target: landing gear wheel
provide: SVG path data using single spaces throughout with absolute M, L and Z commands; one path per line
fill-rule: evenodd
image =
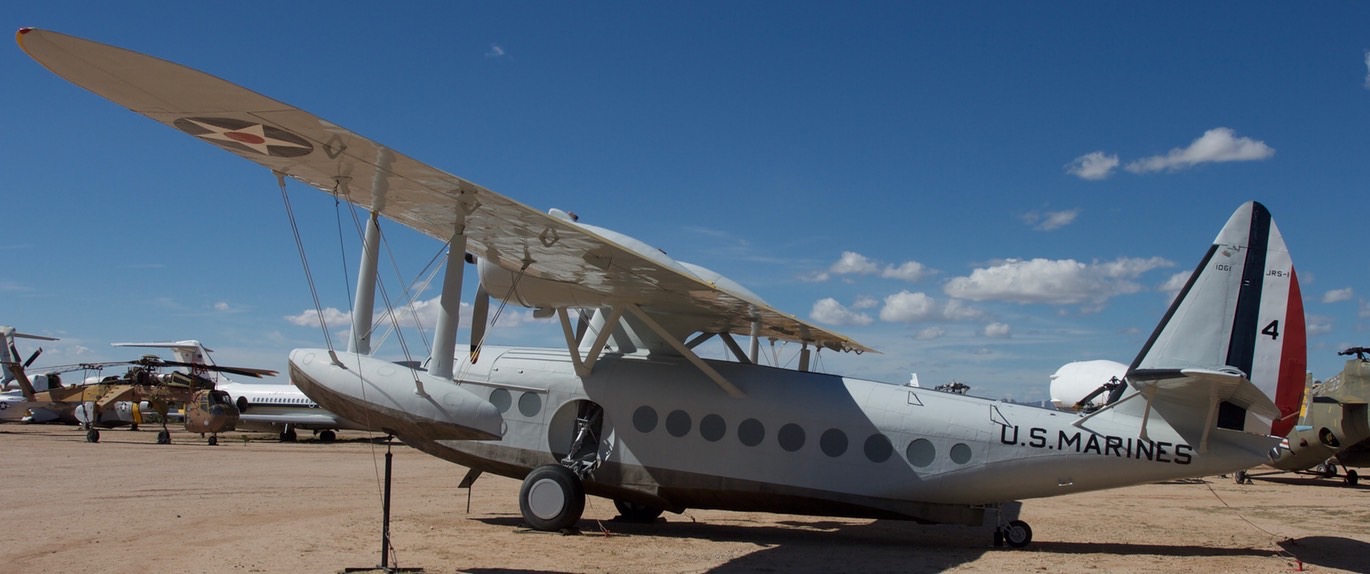
M 1315 466 L 1315 472 L 1323 478 L 1331 478 L 1336 476 L 1337 472 L 1335 465 L 1324 463 Z
M 524 480 L 519 495 L 520 510 L 524 519 L 536 530 L 549 531 L 558 531 L 572 527 L 578 522 L 584 510 L 585 496 L 583 485 L 578 477 L 568 468 L 558 465 L 545 465 L 534 469 Z
M 1022 548 L 1028 545 L 1032 539 L 1032 531 L 1028 524 L 1020 520 L 1012 520 L 1000 530 L 1004 540 L 1010 547 L 1017 548 Z
M 98 430 L 94 429 L 89 429 L 86 433 L 86 441 L 90 443 L 99 443 L 100 434 Z
M 1246 470 L 1240 470 L 1234 473 L 1233 477 L 1236 484 L 1241 485 L 1246 484 L 1250 482 L 1249 476 Z
M 318 437 L 321 442 L 328 443 L 333 443 L 336 439 L 336 433 L 331 430 L 324 430 L 319 433 Z
M 1350 487 L 1354 487 L 1358 485 L 1358 475 L 1357 471 L 1351 469 L 1347 469 L 1344 478 L 1346 486 Z
M 619 518 L 625 522 L 636 523 L 649 523 L 653 522 L 663 513 L 663 509 L 631 502 L 618 500 L 614 500 L 614 505 L 620 514 Z
M 210 436 L 207 440 L 209 446 L 217 446 L 218 442 L 217 436 Z
M 170 444 L 171 441 L 169 431 L 163 430 L 158 432 L 157 439 L 157 444 Z
M 297 435 L 295 430 L 291 429 L 281 432 L 279 435 L 279 442 L 297 442 Z

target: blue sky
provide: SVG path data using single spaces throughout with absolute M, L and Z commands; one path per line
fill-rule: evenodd
M 1321 378 L 1340 370 L 1339 349 L 1370 344 L 1370 290 L 1364 200 L 1370 175 L 1370 8 L 1361 3 L 943 3 L 464 3 L 141 3 L 29 2 L 6 9 L 13 27 L 37 26 L 129 48 L 201 69 L 303 109 L 534 207 L 573 210 L 587 223 L 618 230 L 737 280 L 780 309 L 813 320 L 883 351 L 878 355 L 820 355 L 824 370 L 900 383 L 916 371 L 924 385 L 960 380 L 982 396 L 1044 400 L 1048 376 L 1067 361 L 1100 358 L 1130 362 L 1176 290 L 1236 206 L 1253 198 L 1269 206 L 1295 258 L 1309 319 L 1311 369 Z M 197 338 L 215 350 L 219 363 L 283 369 L 290 348 L 323 344 L 312 304 L 275 181 L 266 170 L 111 104 L 54 76 L 13 47 L 0 51 L 7 82 L 0 152 L 8 233 L 0 241 L 0 323 L 63 340 L 46 344 L 43 365 L 132 358 L 111 342 Z M 296 183 L 290 192 L 325 307 L 347 310 L 358 242 L 329 197 Z M 416 278 L 442 246 L 393 224 L 386 228 L 396 263 L 382 267 L 392 297 Z M 558 328 L 511 310 L 491 338 L 500 343 L 557 344 Z M 404 337 L 414 355 L 428 354 L 418 333 Z M 403 354 L 393 337 L 379 353 Z

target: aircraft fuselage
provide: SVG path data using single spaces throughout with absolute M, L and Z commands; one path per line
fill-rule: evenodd
M 746 394 L 735 399 L 676 356 L 606 355 L 587 378 L 578 377 L 564 349 L 485 348 L 478 364 L 459 363 L 454 383 L 357 355 L 339 355 L 348 369 L 327 366 L 327 350 L 297 350 L 291 357 L 293 380 L 324 407 L 344 415 L 364 408 L 388 421 L 381 426 L 415 448 L 474 469 L 520 479 L 535 467 L 590 456 L 595 468 L 584 480 L 587 493 L 673 510 L 710 508 L 849 516 L 894 517 L 933 522 L 979 523 L 982 505 L 1232 471 L 1262 463 L 1273 440 L 1245 433 L 1216 433 L 1203 453 L 1195 433 L 1177 431 L 1154 412 L 1142 439 L 1140 410 L 1117 409 L 1084 420 L 1075 414 L 936 391 L 823 374 L 713 360 L 709 364 Z M 571 453 L 579 416 L 602 415 L 592 442 Z M 440 421 L 461 397 L 487 407 L 481 417 Z M 476 441 L 471 429 L 482 429 L 499 439 Z M 415 399 L 438 407 L 427 412 L 403 401 Z M 415 395 L 415 377 L 419 377 L 428 399 Z M 357 372 L 365 375 L 364 396 Z

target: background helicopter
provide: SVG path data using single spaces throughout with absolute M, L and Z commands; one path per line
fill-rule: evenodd
M 48 390 L 36 392 L 21 363 L 8 361 L 5 366 L 15 377 L 29 402 L 48 404 L 76 404 L 80 421 L 86 432 L 87 442 L 99 442 L 99 431 L 91 425 L 103 413 L 124 402 L 136 405 L 146 403 L 159 414 L 162 426 L 157 438 L 158 444 L 170 444 L 170 433 L 166 426 L 167 414 L 174 407 L 184 407 L 184 427 L 189 431 L 210 434 L 209 445 L 217 445 L 217 433 L 234 429 L 240 413 L 226 392 L 214 389 L 214 381 L 204 375 L 210 372 L 222 372 L 258 378 L 277 373 L 270 370 L 197 364 L 163 360 L 154 355 L 147 355 L 135 361 L 79 364 L 45 370 L 50 385 Z M 124 376 L 113 376 L 78 385 L 61 386 L 60 373 L 81 370 L 98 370 L 115 365 L 129 365 Z M 163 373 L 159 370 L 169 367 L 183 367 L 189 369 L 188 373 L 174 371 Z

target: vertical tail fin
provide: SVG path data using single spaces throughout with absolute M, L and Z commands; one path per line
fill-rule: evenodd
M 1306 368 L 1306 331 L 1301 294 L 1290 254 L 1268 210 L 1258 202 L 1247 202 L 1232 215 L 1130 367 L 1129 371 L 1189 369 L 1239 370 L 1275 403 L 1280 415 L 1272 424 L 1271 434 L 1284 435 L 1296 423 L 1301 405 Z M 1245 417 L 1245 412 L 1223 412 L 1220 417 Z

